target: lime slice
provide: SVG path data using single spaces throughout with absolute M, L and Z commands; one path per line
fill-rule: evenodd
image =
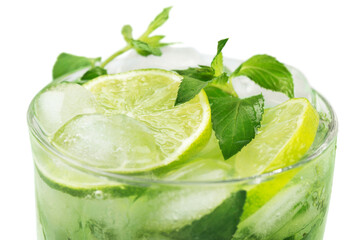
M 80 115 L 74 118 L 57 131 L 53 138 L 53 142 L 58 148 L 88 165 L 111 172 L 124 173 L 134 173 L 152 170 L 183 160 L 201 150 L 207 143 L 211 135 L 210 107 L 205 92 L 201 91 L 195 98 L 188 102 L 180 105 L 174 106 L 180 82 L 182 77 L 174 72 L 155 69 L 137 70 L 118 74 L 101 76 L 82 85 L 92 93 L 97 101 L 105 110 L 105 114 L 96 114 Z
M 236 169 L 239 175 L 243 177 L 259 174 L 288 166 L 300 160 L 309 149 L 315 138 L 319 122 L 318 114 L 307 99 L 303 98 L 289 100 L 273 108 L 266 109 L 262 121 L 262 126 L 254 139 L 235 156 Z M 295 169 L 282 173 L 278 175 L 270 181 L 261 183 L 254 188 L 249 189 L 244 209 L 245 209 L 241 219 L 243 220 L 255 212 L 270 200 L 276 194 L 292 179 L 299 169 Z
M 241 177 L 245 177 L 259 174 L 288 166 L 298 161 L 308 150 L 314 141 L 319 122 L 319 117 L 317 112 L 312 106 L 308 100 L 304 98 L 291 99 L 273 108 L 266 109 L 262 121 L 262 125 L 254 139 L 237 154 L 235 159 L 236 169 L 238 173 Z

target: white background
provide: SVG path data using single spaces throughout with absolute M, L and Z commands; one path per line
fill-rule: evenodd
M 213 53 L 217 40 L 230 36 L 228 44 L 224 50 L 226 56 L 244 59 L 259 53 L 266 53 L 275 56 L 281 61 L 301 69 L 308 78 L 313 87 L 320 91 L 330 102 L 336 110 L 340 123 L 336 165 L 333 192 L 324 240 L 360 239 L 358 232 L 360 211 L 359 186 L 360 159 L 359 148 L 359 111 L 360 81 L 359 77 L 360 61 L 360 39 L 359 35 L 360 15 L 360 8 L 355 0 L 329 1 L 224 1 L 119 1 L 61 0 L 55 1 L 14 1 L 1 1 L 0 6 L 0 129 L 1 150 L 0 177 L 0 201 L 1 239 L 36 239 L 33 170 L 31 154 L 26 123 L 26 111 L 32 97 L 46 84 L 51 80 L 52 65 L 60 52 L 65 52 L 92 57 L 102 56 L 106 57 L 124 45 L 120 32 L 122 25 L 129 23 L 134 27 L 135 34 L 141 34 L 151 19 L 166 6 L 173 6 L 170 19 L 158 32 L 166 34 L 168 41 L 183 42 L 204 52 Z

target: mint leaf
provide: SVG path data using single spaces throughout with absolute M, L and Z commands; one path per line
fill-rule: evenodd
M 204 216 L 199 219 L 194 221 L 190 224 L 182 228 L 169 233 L 164 234 L 171 239 L 184 240 L 195 239 L 218 240 L 230 240 L 235 232 L 239 223 L 246 197 L 246 191 L 239 191 L 234 193 L 210 213 Z
M 223 59 L 222 50 L 226 44 L 228 40 L 228 38 L 224 39 L 223 39 L 219 41 L 218 40 L 217 53 L 215 57 L 214 57 L 212 61 L 211 66 L 214 70 L 215 72 L 215 76 L 218 76 L 222 74 L 223 72 Z
M 88 67 L 93 67 L 98 62 L 100 62 L 101 58 L 90 58 L 78 56 L 66 53 L 61 53 L 57 58 L 57 59 L 53 67 L 53 73 L 52 71 L 53 79 L 55 79 L 65 75 L 69 74 L 81 69 Z
M 124 25 L 122 29 L 122 34 L 124 38 L 124 39 L 127 43 L 131 44 L 132 39 L 133 41 L 132 31 L 132 27 L 129 25 Z
M 106 75 L 107 74 L 107 70 L 102 68 L 98 66 L 93 68 L 92 68 L 85 73 L 82 77 L 75 80 L 73 82 L 81 85 L 97 77 L 102 75 Z
M 173 70 L 183 76 L 183 78 L 180 84 L 178 92 L 176 101 L 175 102 L 175 106 L 186 102 L 194 98 L 203 88 L 207 86 L 210 81 L 214 78 L 214 71 L 211 67 L 201 65 L 197 68 L 190 68 L 183 70 Z
M 107 74 L 107 70 L 98 66 L 96 67 L 95 67 L 86 72 L 81 78 L 81 80 L 90 80 L 102 75 L 106 75 Z
M 153 35 L 155 36 L 148 37 L 146 38 L 146 42 L 152 45 L 156 45 L 160 44 L 160 41 L 166 36 L 162 35 Z
M 211 109 L 211 118 L 214 131 L 216 136 L 219 141 L 220 148 L 225 160 L 236 154 L 254 138 L 261 121 L 264 110 L 264 99 L 262 94 L 244 99 L 240 99 L 232 96 L 213 98 L 209 98 Z
M 168 7 L 168 8 L 163 9 L 163 11 L 155 17 L 155 18 L 149 25 L 146 31 L 143 35 L 143 37 L 150 35 L 152 32 L 161 26 L 167 21 L 169 17 L 169 13 L 172 7 Z
M 145 42 L 149 44 L 150 46 L 155 47 L 161 48 L 162 47 L 174 44 L 175 43 L 165 43 L 160 41 L 166 36 L 162 35 L 154 35 L 156 36 L 147 37 L 145 40 Z
M 211 67 L 214 69 L 216 77 L 217 76 L 219 75 L 222 74 L 223 70 L 223 57 L 221 51 L 220 54 L 217 54 L 211 63 Z
M 231 96 L 230 94 L 220 88 L 213 86 L 209 85 L 211 86 L 206 86 L 204 89 L 208 97 L 208 99 L 210 103 L 216 99 L 216 98 L 227 97 Z
M 200 64 L 198 68 L 193 68 L 191 67 L 187 69 L 183 70 L 174 70 L 174 71 L 183 76 L 187 76 L 193 78 L 195 78 L 202 81 L 208 81 L 213 79 L 214 77 L 215 72 L 214 72 L 213 68 L 207 66 L 201 65 Z
M 219 55 L 229 39 L 230 38 L 226 38 L 226 39 L 219 40 L 218 42 L 217 51 L 217 55 Z
M 177 97 L 175 102 L 175 106 L 188 101 L 195 97 L 206 85 L 207 87 L 208 82 L 202 81 L 192 77 L 184 76 L 180 84 Z
M 153 36 L 146 38 L 146 43 L 147 43 L 152 46 L 160 46 L 164 43 L 160 43 L 160 41 L 166 36 L 162 35 L 157 35 Z M 165 42 L 164 44 L 166 44 Z
M 145 56 L 151 55 L 151 54 L 156 56 L 160 56 L 162 55 L 161 50 L 157 47 L 153 47 L 147 43 L 144 42 L 139 40 L 133 40 L 132 39 L 131 44 L 133 47 L 140 55 Z
M 245 76 L 249 78 L 256 83 L 262 87 L 274 91 L 281 92 L 285 94 L 290 98 L 294 98 L 294 86 L 292 76 L 288 69 L 285 67 L 286 66 L 275 59 L 275 58 L 268 55 L 255 55 L 243 63 L 232 73 L 231 77 L 241 76 Z

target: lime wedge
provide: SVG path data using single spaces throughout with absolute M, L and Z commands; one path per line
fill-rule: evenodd
M 237 172 L 241 177 L 245 177 L 259 174 L 288 166 L 295 163 L 301 159 L 311 146 L 315 138 L 319 122 L 319 117 L 317 112 L 312 106 L 308 100 L 304 98 L 298 98 L 296 99 L 291 99 L 273 108 L 270 108 L 265 110 L 261 126 L 258 133 L 253 140 L 236 155 L 235 163 Z
M 262 126 L 254 139 L 235 156 L 236 169 L 239 175 L 243 177 L 259 174 L 288 166 L 300 160 L 309 149 L 315 138 L 319 122 L 318 114 L 307 99 L 303 98 L 289 100 L 273 108 L 266 109 L 262 121 Z M 241 217 L 242 221 L 259 209 L 281 190 L 296 174 L 299 169 L 293 169 L 293 170 L 282 173 L 270 181 L 261 183 L 254 188 L 249 189 L 243 215 Z
M 83 85 L 88 90 L 95 96 L 96 102 L 104 108 L 105 114 L 94 114 L 80 115 L 74 118 L 57 131 L 53 138 L 53 142 L 58 148 L 88 165 L 102 169 L 109 172 L 126 173 L 144 172 L 166 166 L 174 162 L 183 160 L 201 150 L 207 143 L 211 135 L 211 129 L 210 108 L 206 94 L 203 90 L 192 100 L 179 106 L 174 106 L 177 93 L 182 77 L 174 72 L 156 69 L 146 69 L 111 75 L 104 75 L 90 81 Z

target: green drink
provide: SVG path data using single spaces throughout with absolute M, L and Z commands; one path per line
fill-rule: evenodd
M 292 75 L 285 67 L 269 56 L 259 55 L 244 62 L 236 69 L 231 67 L 231 61 L 225 61 L 223 68 L 221 50 L 227 41 L 220 41 L 217 53 L 210 66 L 172 71 L 157 69 L 128 71 L 119 70 L 132 56 L 114 63 L 111 67 L 105 67 L 114 57 L 98 66 L 96 61 L 64 54 L 60 56 L 54 68 L 57 79 L 42 90 L 34 99 L 29 108 L 28 120 L 35 167 L 35 176 L 38 236 L 38 240 L 117 239 L 189 240 L 286 239 L 322 239 L 330 197 L 336 145 L 337 123 L 333 110 L 326 100 L 314 90 L 308 91 L 307 98 L 292 98 L 279 104 L 272 104 L 270 98 L 260 95 L 243 99 L 231 83 L 241 76 L 246 76 L 264 88 L 291 95 L 284 83 L 276 88 L 276 81 Z M 273 74 L 273 90 L 267 85 L 269 80 L 247 71 L 252 68 L 266 70 L 270 68 L 264 62 L 279 70 Z M 61 76 L 59 67 L 63 58 L 78 63 L 75 73 Z M 157 50 L 141 47 L 134 42 L 123 51 L 132 47 L 143 56 L 145 50 L 156 56 Z M 174 68 L 165 57 L 163 68 Z M 295 86 L 300 81 L 292 70 Z M 140 40 L 146 43 L 147 37 L 142 36 Z M 293 90 L 292 80 L 289 88 Z

